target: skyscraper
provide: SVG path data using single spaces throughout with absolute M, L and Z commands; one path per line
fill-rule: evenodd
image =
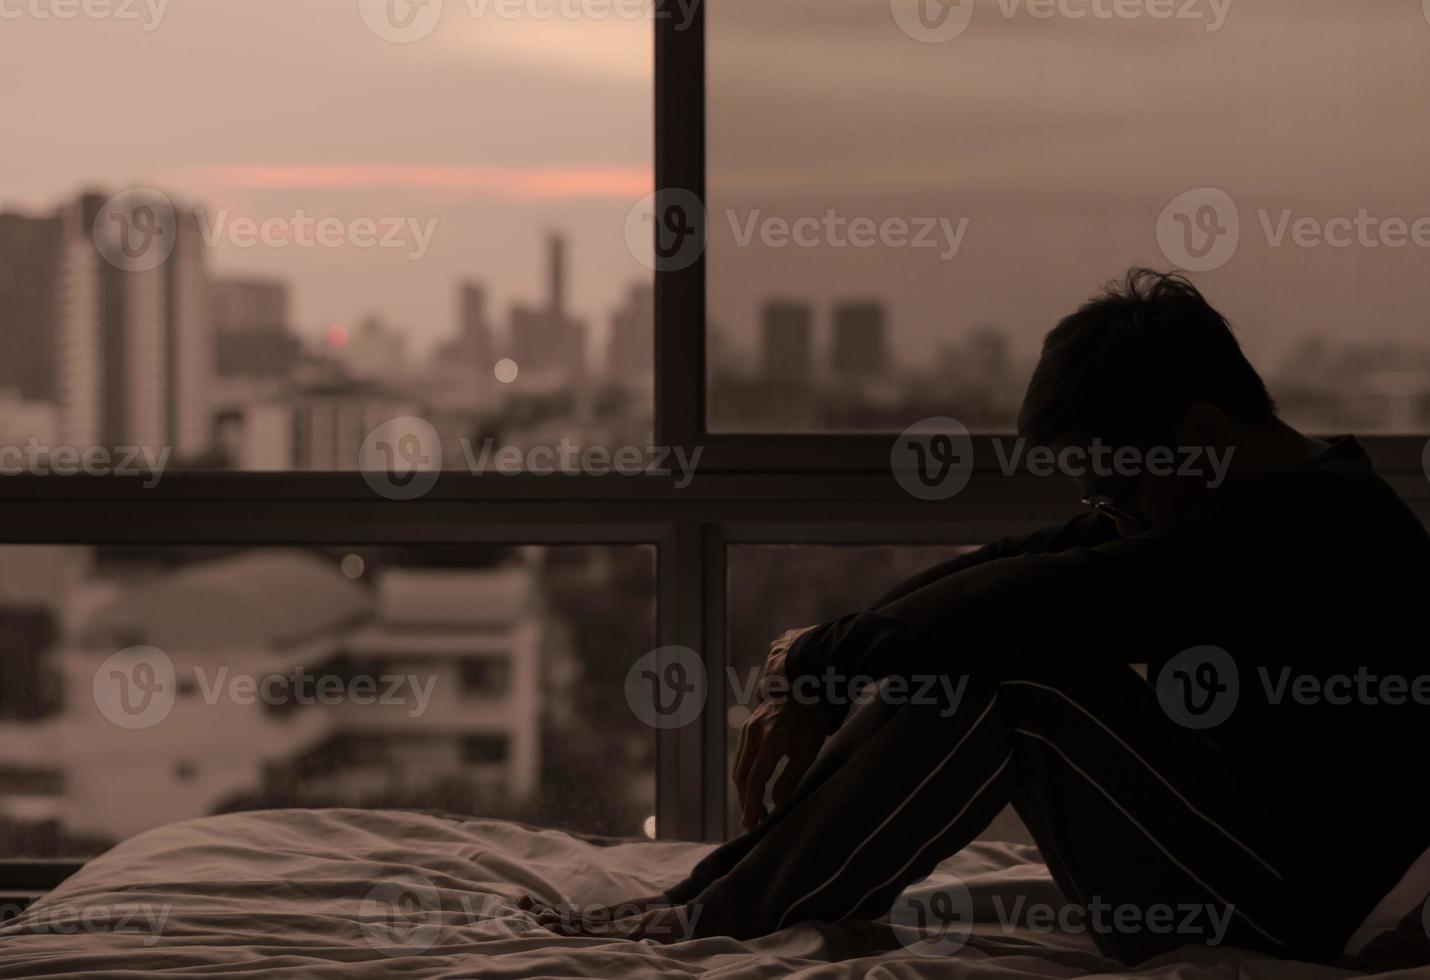
M 167 275 L 166 320 L 167 387 L 169 391 L 167 429 L 176 456 L 181 460 L 197 458 L 209 447 L 211 433 L 211 409 L 209 398 L 214 371 L 214 346 L 211 319 L 206 248 L 201 234 L 198 211 L 181 212 L 177 224 L 176 246 L 165 267 Z
M 59 437 L 65 444 L 77 447 L 104 446 L 105 364 L 105 311 L 108 300 L 104 261 L 96 249 L 91 229 L 99 204 L 95 198 L 80 198 L 61 207 L 58 217 L 61 227 L 55 272 L 55 318 L 51 330 L 55 350 L 56 392 L 59 408 Z
M 566 246 L 562 236 L 553 233 L 548 240 L 549 296 L 549 310 L 557 317 L 565 317 L 565 264 Z
M 545 306 L 537 309 L 517 304 L 511 311 L 511 350 L 525 379 L 543 379 L 549 384 L 566 384 L 585 374 L 585 324 L 567 316 L 565 310 L 566 296 L 565 243 L 560 234 L 553 234 L 548 241 L 548 293 Z
M 246 377 L 285 378 L 291 375 L 301 355 L 301 343 L 290 330 L 289 291 L 288 284 L 280 280 L 222 278 L 212 280 L 209 288 L 211 321 L 214 347 L 214 370 L 220 377 Z
M 213 329 L 217 333 L 254 333 L 288 329 L 290 325 L 290 301 L 288 284 L 280 280 L 225 277 L 214 279 L 210 285 L 210 305 Z
M 878 301 L 856 301 L 837 304 L 833 311 L 831 355 L 831 367 L 835 376 L 847 380 L 870 379 L 884 375 L 888 366 L 885 309 Z
M 763 307 L 761 320 L 762 352 L 762 365 L 765 379 L 770 382 L 794 385 L 804 384 L 812 380 L 814 360 L 813 351 L 813 312 L 809 303 L 778 300 L 769 300 Z
M 130 227 L 141 228 L 155 219 L 143 216 L 144 199 L 90 193 L 80 199 L 80 226 L 71 230 L 88 243 L 88 256 L 76 254 L 77 273 L 84 275 L 93 264 L 100 284 L 100 350 L 102 358 L 102 445 L 171 448 L 180 460 L 197 456 L 207 447 L 211 428 L 207 400 L 212 374 L 212 347 L 207 280 L 207 259 L 196 210 L 172 207 L 172 227 L 163 229 L 174 237 L 167 253 L 160 262 L 116 263 L 116 244 L 100 237 L 111 234 L 127 239 Z
M 366 379 L 389 379 L 399 377 L 405 369 L 406 357 L 406 338 L 399 329 L 391 327 L 378 317 L 370 315 L 364 318 L 339 350 L 340 359 L 354 378 Z
M 467 281 L 459 286 L 460 318 L 458 341 L 459 354 L 463 362 L 483 370 L 489 370 L 495 361 L 493 336 L 486 309 L 486 290 L 478 283 Z
M 57 423 L 54 439 L 76 449 L 123 446 L 171 447 L 180 459 L 201 455 L 209 440 L 210 424 L 207 400 L 212 368 L 205 251 L 195 212 L 176 211 L 171 252 L 158 264 L 123 268 L 105 259 L 110 223 L 97 220 L 117 201 L 95 192 L 64 203 L 48 217 L 0 216 L 0 375 L 0 386 L 18 389 L 23 397 L 53 404 Z
M 58 217 L 33 218 L 16 214 L 0 214 L 0 388 L 14 388 L 23 400 L 52 402 L 56 399 L 55 336 L 57 281 L 61 225 Z
M 612 315 L 606 366 L 606 373 L 611 381 L 628 386 L 634 386 L 649 382 L 653 375 L 654 361 L 654 289 L 648 282 L 637 282 L 630 287 L 624 301 Z

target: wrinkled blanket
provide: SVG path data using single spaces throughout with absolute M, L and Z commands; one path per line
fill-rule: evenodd
M 608 938 L 567 938 L 542 928 L 518 902 L 525 895 L 591 923 L 600 921 L 594 910 L 669 887 L 708 849 L 709 845 L 586 838 L 499 821 L 396 811 L 290 810 L 230 814 L 171 825 L 139 835 L 91 862 L 54 892 L 0 929 L 0 977 L 166 976 L 392 978 L 674 977 L 809 978 L 1038 978 L 1107 975 L 1189 980 L 1226 977 L 1319 980 L 1354 975 L 1347 971 L 1271 961 L 1230 949 L 1189 947 L 1129 971 L 1101 957 L 1087 935 L 1001 924 L 988 910 L 1032 907 L 1064 904 L 1032 846 L 977 842 L 904 895 L 914 903 L 954 881 L 972 901 L 978 926 L 959 942 L 918 930 L 910 917 L 896 914 L 891 924 L 800 924 L 752 942 L 717 937 L 665 945 Z

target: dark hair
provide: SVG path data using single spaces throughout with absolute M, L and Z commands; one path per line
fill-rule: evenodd
M 1215 404 L 1235 419 L 1253 423 L 1269 421 L 1276 407 L 1260 377 L 1245 357 L 1226 320 L 1185 276 L 1136 267 L 1058 324 L 1047 336 L 1019 416 L 1019 433 L 1038 443 L 1097 438 L 1118 445 L 1167 445 L 1188 408 L 1199 401 Z

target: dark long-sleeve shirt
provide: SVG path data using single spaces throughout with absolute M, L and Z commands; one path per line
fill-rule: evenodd
M 1430 595 L 1430 537 L 1393 490 L 1376 475 L 1357 441 L 1342 437 L 1305 466 L 1221 489 L 1196 516 L 1119 538 L 1107 520 L 1091 514 L 1022 539 L 999 542 L 920 574 L 865 609 L 814 629 L 792 645 L 786 670 L 792 679 L 834 673 L 842 678 L 997 672 L 1137 663 L 1160 665 L 1183 650 L 1207 645 L 1224 649 L 1235 663 L 1239 694 L 1230 718 L 1205 733 L 1209 742 L 1232 752 L 1264 791 L 1265 803 L 1287 831 L 1287 892 L 1324 897 L 1329 889 L 1363 915 L 1430 843 L 1430 813 L 1421 797 L 1430 714 L 1430 661 L 1424 654 L 1424 603 Z M 1370 681 L 1373 702 L 1334 678 L 1403 678 L 1389 689 Z M 1297 698 L 1295 683 L 1317 687 L 1331 679 L 1331 697 Z M 1400 691 L 1401 704 L 1386 704 L 1385 691 Z

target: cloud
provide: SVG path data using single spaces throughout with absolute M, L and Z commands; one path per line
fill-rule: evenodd
M 321 163 L 317 164 L 274 164 L 204 167 L 187 170 L 175 177 L 186 187 L 227 190 L 316 190 L 393 189 L 431 192 L 444 197 L 494 198 L 522 202 L 562 201 L 588 199 L 638 200 L 653 189 L 653 175 L 649 168 L 614 166 L 535 167 L 416 164 Z

